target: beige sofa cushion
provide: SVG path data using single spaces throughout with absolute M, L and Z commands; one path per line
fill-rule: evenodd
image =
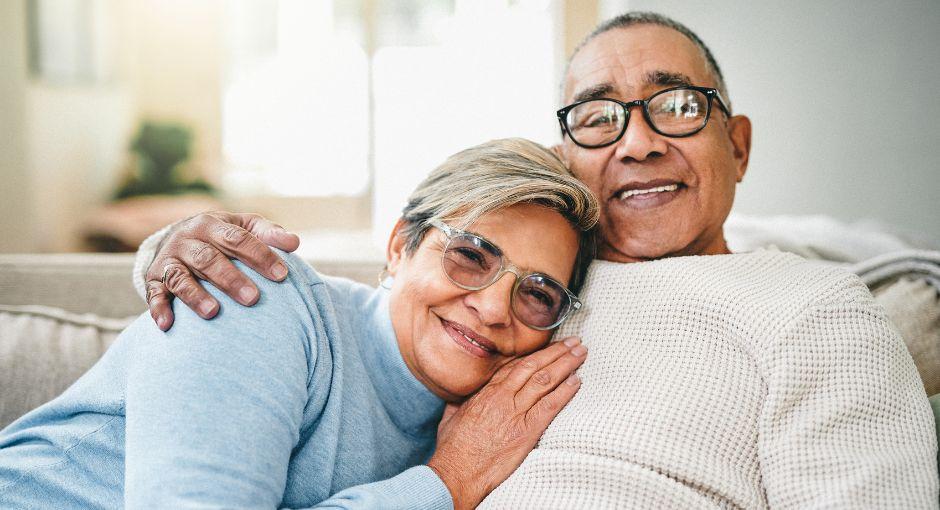
M 940 293 L 924 279 L 914 279 L 905 277 L 873 289 L 873 294 L 877 302 L 883 306 L 890 320 L 898 329 L 908 348 L 923 382 L 927 395 L 934 395 L 940 393 Z
M 96 362 L 118 335 L 134 319 L 108 319 L 89 314 L 79 315 L 56 308 L 41 306 L 20 306 L 0 305 L 0 390 L 0 429 L 26 412 L 54 398 L 67 388 Z

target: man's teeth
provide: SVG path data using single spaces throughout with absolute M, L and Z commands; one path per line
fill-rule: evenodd
M 657 187 L 653 188 L 645 189 L 640 189 L 628 190 L 621 193 L 619 197 L 621 200 L 629 198 L 634 196 L 651 193 L 676 191 L 678 188 L 678 184 L 672 184 L 670 185 Z
M 461 334 L 466 340 L 472 344 L 477 346 L 484 350 L 488 351 L 490 350 L 472 339 L 466 335 L 461 333 Z

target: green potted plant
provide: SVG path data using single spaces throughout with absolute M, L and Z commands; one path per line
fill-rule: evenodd
M 179 124 L 144 121 L 138 130 L 131 145 L 131 150 L 135 156 L 132 172 L 115 193 L 114 199 L 118 200 L 141 195 L 174 195 L 186 193 L 215 194 L 215 189 L 203 179 L 186 180 L 180 175 L 181 166 L 187 161 L 191 153 L 192 133 L 188 128 Z

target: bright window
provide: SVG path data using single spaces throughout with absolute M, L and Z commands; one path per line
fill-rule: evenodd
M 413 186 L 446 156 L 468 146 L 499 137 L 522 136 L 550 145 L 558 140 L 553 112 L 556 105 L 558 64 L 561 60 L 558 0 L 353 0 L 349 1 L 271 0 L 243 0 L 229 3 L 229 66 L 224 99 L 223 144 L 228 165 L 226 184 L 232 191 L 286 196 L 371 195 L 375 236 L 383 240 Z

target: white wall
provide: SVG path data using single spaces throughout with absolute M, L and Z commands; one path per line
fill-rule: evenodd
M 25 2 L 0 2 L 0 252 L 12 251 L 25 248 L 24 252 L 35 248 L 35 244 L 31 240 L 33 228 L 32 202 L 29 198 L 30 181 L 27 166 L 26 136 L 22 128 L 25 121 L 25 104 L 27 53 L 26 47 Z
M 127 147 L 140 118 L 180 120 L 192 125 L 198 134 L 194 142 L 193 165 L 207 173 L 218 168 L 221 142 L 220 92 L 221 0 L 204 1 L 197 4 L 183 0 L 101 0 L 97 4 L 106 16 L 96 35 L 105 38 L 105 47 L 114 53 L 113 67 L 98 84 L 66 84 L 27 76 L 27 17 L 25 1 L 0 2 L 0 252 L 68 252 L 82 247 L 83 229 L 88 219 L 112 194 L 129 157 Z
M 837 0 L 798 0 L 784 1 L 714 0 L 705 3 L 682 0 L 604 1 L 602 16 L 610 16 L 628 8 L 663 13 L 687 25 L 710 46 L 725 75 L 736 112 L 748 115 L 754 124 L 752 159 L 744 183 L 739 187 L 735 211 L 756 214 L 828 214 L 847 221 L 870 219 L 889 223 L 936 240 L 940 239 L 940 4 L 935 0 L 892 2 Z

